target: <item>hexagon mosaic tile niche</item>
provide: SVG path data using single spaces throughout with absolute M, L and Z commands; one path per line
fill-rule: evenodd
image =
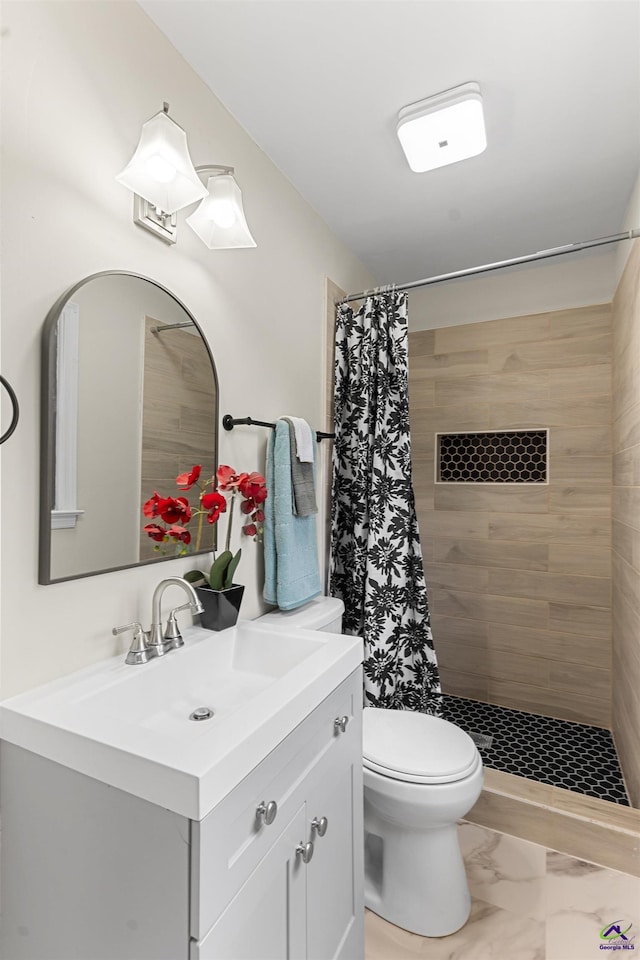
M 437 434 L 438 482 L 467 483 L 544 483 L 547 479 L 547 429 L 523 431 L 502 431 Z
M 566 720 L 552 718 L 449 695 L 443 695 L 443 716 L 470 734 L 477 745 L 485 766 L 494 769 L 589 796 L 628 806 L 629 802 L 612 736 L 609 730 Z

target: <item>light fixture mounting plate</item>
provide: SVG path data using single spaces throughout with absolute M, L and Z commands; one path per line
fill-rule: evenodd
M 133 219 L 136 224 L 153 233 L 169 244 L 175 244 L 177 240 L 177 213 L 167 214 L 160 211 L 152 204 L 134 193 L 134 210 Z

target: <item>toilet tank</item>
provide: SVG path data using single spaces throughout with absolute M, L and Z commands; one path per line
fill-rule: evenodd
M 287 626 L 297 626 L 302 628 L 340 634 L 342 630 L 342 618 L 344 610 L 344 605 L 341 599 L 323 596 L 315 598 L 302 606 L 290 611 L 274 610 L 258 618 L 259 621 L 274 625 L 278 622 Z

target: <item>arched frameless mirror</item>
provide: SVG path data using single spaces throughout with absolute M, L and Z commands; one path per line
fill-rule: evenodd
M 175 486 L 176 476 L 201 463 L 203 477 L 214 475 L 217 462 L 218 381 L 213 358 L 195 319 L 175 296 L 154 281 L 127 272 L 104 272 L 83 279 L 60 298 L 46 317 L 43 334 L 40 533 L 39 583 L 47 584 L 174 558 L 182 545 L 171 542 L 158 545 L 145 534 L 142 506 L 156 490 L 163 496 L 186 496 L 194 506 L 200 490 L 182 491 Z M 189 553 L 212 551 L 215 529 L 205 524 L 198 544 L 191 543 Z

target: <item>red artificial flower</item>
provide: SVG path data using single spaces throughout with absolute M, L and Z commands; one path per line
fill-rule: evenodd
M 191 518 L 191 508 L 187 499 L 183 497 L 174 498 L 169 497 L 164 499 L 159 499 L 157 503 L 157 511 L 165 523 L 174 524 L 178 522 L 187 523 Z
M 234 468 L 227 465 L 220 465 L 216 473 L 219 489 L 224 491 L 229 490 L 237 490 L 248 476 L 246 473 L 237 474 Z
M 173 538 L 174 540 L 189 544 L 191 541 L 191 532 L 179 525 L 172 525 L 167 532 L 169 537 Z
M 243 479 L 239 485 L 240 491 L 245 498 L 254 500 L 258 503 L 264 502 L 267 496 L 266 483 L 265 478 L 260 474 L 256 472 L 242 475 Z
M 184 490 L 188 490 L 196 483 L 200 476 L 201 470 L 201 465 L 194 465 L 190 472 L 179 475 L 176 479 L 176 483 L 178 487 Z
M 226 512 L 227 506 L 227 501 L 222 495 L 214 491 L 214 492 L 204 494 L 201 499 L 201 503 L 203 508 L 208 511 L 207 521 L 211 524 L 215 523 L 218 519 L 221 513 Z
M 237 493 L 241 493 L 240 502 L 241 513 L 251 521 L 242 527 L 243 534 L 258 540 L 262 532 L 261 524 L 264 520 L 264 513 L 259 507 L 267 498 L 266 480 L 258 472 L 238 473 L 230 465 L 221 465 L 214 476 L 202 482 L 203 490 L 210 486 L 211 492 L 202 494 L 195 512 L 201 516 L 206 513 L 209 525 L 217 522 L 221 514 L 229 511 L 227 500 L 221 491 L 230 493 L 232 505 Z M 155 490 L 153 496 L 143 504 L 142 513 L 149 518 L 160 518 L 169 527 L 164 527 L 157 523 L 147 524 L 144 529 L 148 536 L 159 543 L 171 540 L 186 546 L 192 542 L 192 533 L 185 528 L 193 516 L 192 508 L 186 497 L 163 497 Z M 176 479 L 176 485 L 181 490 L 187 491 L 201 479 L 202 465 L 194 465 L 189 472 L 182 473 Z M 232 513 L 227 528 L 227 550 L 231 534 Z M 201 529 L 198 525 L 196 549 L 199 549 Z
M 158 516 L 158 504 L 161 499 L 156 490 L 153 495 L 148 501 L 146 501 L 143 506 L 143 512 L 144 516 L 151 518 Z
M 161 527 L 157 524 L 148 524 L 143 528 L 147 535 L 152 539 L 158 542 L 164 541 L 166 534 L 165 528 Z

